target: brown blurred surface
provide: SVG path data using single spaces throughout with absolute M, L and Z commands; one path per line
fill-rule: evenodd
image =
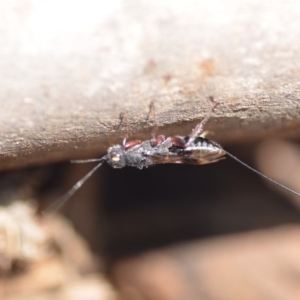
M 267 299 L 298 299 L 300 295 L 300 226 L 287 226 L 267 230 L 263 230 L 205 240 L 150 252 L 119 262 L 113 270 L 113 276 L 121 294 L 120 298 L 125 300 L 179 300 L 183 299 L 194 300 L 204 300 L 208 299 L 227 300 L 242 299 L 246 300 Z
M 4 169 L 104 153 L 109 145 L 120 141 L 126 129 L 119 130 L 119 112 L 128 112 L 128 122 L 131 133 L 138 133 L 139 138 L 148 138 L 153 122 L 145 123 L 149 103 L 154 100 L 156 104 L 157 123 L 165 134 L 187 134 L 206 113 L 211 105 L 207 96 L 213 96 L 223 103 L 215 113 L 207 128 L 214 132 L 213 138 L 222 143 L 255 140 L 271 135 L 290 136 L 298 137 L 299 133 L 299 107 L 300 91 L 299 87 L 300 35 L 299 2 L 295 1 L 262 2 L 257 0 L 239 1 L 173 1 L 169 0 L 145 2 L 139 1 L 60 1 L 0 1 L 0 55 L 1 83 L 0 102 L 1 168 Z
M 278 140 L 267 140 L 260 144 L 257 150 L 256 160 L 259 168 L 263 173 L 271 177 L 281 183 L 299 192 L 300 174 L 300 153 L 299 146 L 290 142 Z M 271 186 L 270 184 L 270 188 L 275 189 L 279 192 L 286 196 L 297 209 L 300 209 L 300 198 L 294 195 L 289 194 L 288 192 L 275 185 Z

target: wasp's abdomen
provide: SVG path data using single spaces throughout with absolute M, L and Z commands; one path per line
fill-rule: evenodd
M 199 164 L 206 164 L 216 162 L 224 158 L 225 158 L 226 153 L 219 144 L 204 138 L 198 137 L 190 144 L 185 148 L 180 148 L 173 145 L 169 150 L 171 156 L 177 157 L 175 163 Z M 184 140 L 188 140 L 187 136 Z

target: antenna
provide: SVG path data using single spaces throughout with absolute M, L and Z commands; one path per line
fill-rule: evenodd
M 258 171 L 242 161 L 230 153 L 223 149 L 226 154 L 233 159 L 238 162 L 242 165 L 250 170 L 255 173 L 264 178 L 268 180 L 274 184 L 281 187 L 282 188 L 295 195 L 299 197 L 300 197 L 300 193 L 298 193 L 282 184 L 267 176 Z
M 46 214 L 50 214 L 54 213 L 60 209 L 71 197 L 86 181 L 98 168 L 102 165 L 106 158 L 106 156 L 103 157 L 99 159 L 78 160 L 74 160 L 70 162 L 75 163 L 82 163 L 100 161 L 100 163 L 99 163 L 81 179 L 63 196 L 55 201 L 52 205 L 43 212 L 44 216 Z

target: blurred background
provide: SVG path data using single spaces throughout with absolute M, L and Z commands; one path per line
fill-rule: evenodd
M 299 121 L 300 117 L 300 17 L 300 1 L 277 1 L 273 3 L 262 3 L 258 1 L 155 1 L 150 3 L 141 1 L 17 1 L 0 1 L 0 58 L 1 78 L 0 159 L 1 163 L 0 186 L 0 299 L 122 299 L 126 300 L 273 299 L 298 299 L 300 277 L 300 198 L 258 176 L 229 157 L 217 163 L 199 166 L 175 165 L 160 165 L 142 170 L 127 168 L 115 170 L 105 164 L 85 183 L 63 208 L 53 214 L 45 213 L 46 209 L 69 190 L 74 184 L 92 169 L 93 164 L 69 164 L 70 159 L 102 157 L 110 145 L 121 143 L 127 129 L 131 138 L 150 139 L 153 126 L 157 124 L 162 135 L 187 135 L 206 114 L 211 104 L 208 97 L 212 96 L 222 102 L 207 124 L 211 139 L 222 144 L 225 149 L 264 174 L 300 193 Z M 145 121 L 151 100 L 155 102 L 155 119 Z M 126 112 L 128 123 L 122 127 L 119 118 L 120 112 Z

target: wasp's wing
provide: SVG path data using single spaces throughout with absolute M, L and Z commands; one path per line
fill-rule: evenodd
M 221 151 L 218 153 L 207 153 L 201 150 L 187 151 L 184 150 L 176 154 L 171 152 L 169 153 L 160 154 L 158 153 L 151 155 L 151 160 L 152 160 L 154 164 L 186 164 L 201 165 L 213 163 L 225 158 L 223 151 Z
M 181 148 L 174 145 L 174 144 L 165 151 L 156 151 L 151 153 L 150 157 L 154 164 L 189 164 L 200 165 L 213 163 L 225 158 L 226 153 L 219 144 L 204 138 L 199 137 L 190 145 L 185 148 Z

